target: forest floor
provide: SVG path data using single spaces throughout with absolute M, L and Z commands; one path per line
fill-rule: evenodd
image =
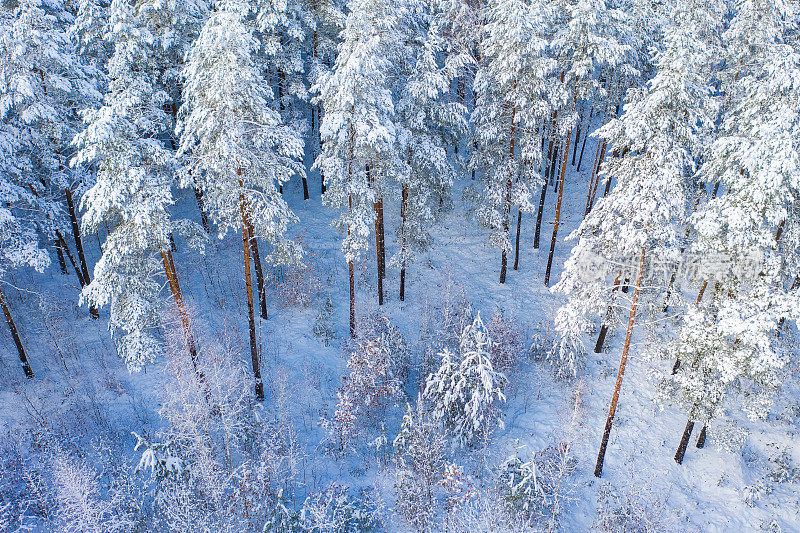
M 682 466 L 672 460 L 686 420 L 679 410 L 656 403 L 656 379 L 672 362 L 646 358 L 641 349 L 648 340 L 647 324 L 636 329 L 601 480 L 592 473 L 617 371 L 624 332 L 619 328 L 611 331 L 603 354 L 590 353 L 579 380 L 555 380 L 547 362 L 529 357 L 527 347 L 536 339 L 552 339 L 553 315 L 563 299 L 543 285 L 556 198 L 552 187 L 548 192 L 539 251 L 532 248 L 534 216 L 523 215 L 519 270 L 513 270 L 514 255 L 510 255 L 507 283 L 498 284 L 500 253 L 488 244 L 487 232 L 470 219 L 460 193 L 470 179 L 456 184 L 454 209 L 434 232 L 434 247 L 409 267 L 405 303 L 398 300 L 398 268 L 387 267 L 385 313 L 400 330 L 414 357 L 420 358 L 421 337 L 432 304 L 448 294 L 465 298 L 487 321 L 498 310 L 517 324 L 525 347 L 510 381 L 503 413 L 504 424 L 481 449 L 457 452 L 455 459 L 477 478 L 490 479 L 498 466 L 518 448 L 523 456 L 552 444 L 571 442 L 578 469 L 570 479 L 562 524 L 565 531 L 588 531 L 597 518 L 598 496 L 613 494 L 617 505 L 674 531 L 742 531 L 767 530 L 800 531 L 800 474 L 781 478 L 781 464 L 800 465 L 800 410 L 797 366 L 787 372 L 787 385 L 766 421 L 750 421 L 736 412 L 710 424 L 705 448 L 695 449 L 693 437 Z M 137 462 L 133 432 L 153 436 L 163 423 L 158 414 L 166 377 L 160 360 L 131 375 L 117 356 L 107 330 L 107 310 L 93 321 L 85 308 L 77 306 L 78 284 L 74 276 L 60 274 L 56 263 L 44 273 L 14 272 L 7 293 L 37 378 L 24 380 L 10 336 L 0 335 L 0 437 L 5 450 L 24 447 L 20 432 L 50 431 L 88 449 L 100 442 Z M 299 476 L 308 493 L 333 481 L 354 487 L 375 485 L 384 499 L 392 499 L 391 485 L 374 452 L 337 460 L 323 453 L 326 434 L 319 421 L 333 410 L 347 358 L 339 342 L 347 337 L 348 282 L 346 265 L 339 250 L 340 237 L 330 225 L 334 212 L 320 203 L 318 176 L 310 177 L 311 200 L 303 201 L 299 179 L 285 186 L 285 196 L 300 220 L 291 230 L 302 238 L 319 281 L 319 293 L 308 307 L 280 307 L 280 294 L 271 288 L 268 295 L 269 320 L 257 320 L 266 395 L 265 410 L 278 413 L 293 426 L 303 457 Z M 249 365 L 248 329 L 240 235 L 234 233 L 212 243 L 204 257 L 190 251 L 179 238 L 175 261 L 191 312 L 201 353 L 205 342 L 223 340 Z M 573 242 L 564 240 L 581 222 L 596 139 L 588 140 L 582 172 L 568 170 L 551 284 L 556 282 Z M 357 311 L 361 318 L 377 311 L 374 248 L 357 267 Z M 331 324 L 338 337 L 328 347 L 311 332 L 326 297 L 334 304 Z M 396 250 L 394 231 L 399 221 L 398 201 L 386 200 L 387 261 Z M 400 424 L 402 404 L 386 412 L 385 433 L 390 444 Z M 188 218 L 199 219 L 192 195 L 180 196 L 177 210 Z M 85 238 L 90 269 L 100 254 L 96 236 Z M 410 402 L 417 394 L 414 379 L 404 389 Z M 389 518 L 390 530 L 405 530 L 398 518 Z

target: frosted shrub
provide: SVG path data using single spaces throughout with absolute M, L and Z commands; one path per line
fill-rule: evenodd
M 134 526 L 132 516 L 122 508 L 121 493 L 115 490 L 108 491 L 108 500 L 101 499 L 97 473 L 87 465 L 66 456 L 58 456 L 53 463 L 53 479 L 57 504 L 57 515 L 58 531 L 66 533 L 110 533 L 129 530 Z
M 347 365 L 350 375 L 343 377 L 344 382 L 337 392 L 337 404 L 333 418 L 323 420 L 323 424 L 329 432 L 335 453 L 340 454 L 346 453 L 353 444 L 362 427 L 379 411 L 386 407 L 396 397 L 400 390 L 400 384 L 391 374 L 389 351 L 382 337 L 378 339 L 368 339 L 359 341 L 356 347 L 352 350 Z
M 557 445 L 551 445 L 540 451 L 534 452 L 528 461 L 524 461 L 516 454 L 505 462 L 500 469 L 498 487 L 509 507 L 510 512 L 530 524 L 547 524 L 551 529 L 556 527 L 565 505 L 574 495 L 573 476 L 577 466 L 577 461 L 570 451 L 570 447 L 565 442 Z
M 379 311 L 376 311 L 359 320 L 358 338 L 366 340 L 373 339 L 379 339 L 389 358 L 389 370 L 393 378 L 403 383 L 409 374 L 409 348 L 399 328 L 392 323 L 390 319 Z
M 440 354 L 441 362 L 438 370 L 427 377 L 424 395 L 431 403 L 434 417 L 455 439 L 456 443 L 462 446 L 469 446 L 475 442 L 496 426 L 504 426 L 499 418 L 499 402 L 506 402 L 503 392 L 507 380 L 503 374 L 494 370 L 491 360 L 492 341 L 479 315 L 471 323 L 464 327 L 461 333 L 459 355 L 454 354 L 446 347 Z
M 306 499 L 299 514 L 299 526 L 301 531 L 311 533 L 366 533 L 377 530 L 378 522 L 376 509 L 367 502 L 350 496 L 346 487 L 334 483 L 319 493 L 313 494 Z
M 658 533 L 671 530 L 676 525 L 673 514 L 669 513 L 662 495 L 652 494 L 649 490 L 631 487 L 625 489 L 621 489 L 608 482 L 601 484 L 598 493 L 597 517 L 592 528 L 597 531 L 612 533 L 624 532 L 629 533 Z
M 309 249 L 305 243 L 305 234 L 302 233 L 294 238 L 296 248 L 300 251 L 303 258 L 302 262 L 296 262 L 282 266 L 272 274 L 269 280 L 270 284 L 277 294 L 276 301 L 281 308 L 296 307 L 308 307 L 315 297 L 322 291 L 323 285 L 317 274 L 320 266 L 318 256 L 314 251 Z
M 328 295 L 322 308 L 316 318 L 313 326 L 312 333 L 326 345 L 324 346 L 329 346 L 332 340 L 336 339 L 336 333 L 331 324 L 331 319 L 334 309 L 331 299 Z
M 395 450 L 395 486 L 397 494 L 396 506 L 398 511 L 416 531 L 425 532 L 432 530 L 434 519 L 437 513 L 437 507 L 434 498 L 434 490 L 441 479 L 443 466 L 444 440 L 424 411 L 422 399 L 418 397 L 416 407 L 407 406 L 400 431 L 393 443 Z
M 520 332 L 514 321 L 506 317 L 500 309 L 496 310 L 487 326 L 489 337 L 493 340 L 491 351 L 491 359 L 493 366 L 496 370 L 507 374 L 513 371 L 519 361 L 519 359 L 523 352 L 523 346 Z

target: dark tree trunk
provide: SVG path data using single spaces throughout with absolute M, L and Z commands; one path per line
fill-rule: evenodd
M 171 231 L 169 234 L 170 247 L 170 251 L 175 252 L 177 251 L 177 248 L 173 233 Z
M 553 153 L 553 141 L 551 137 L 549 142 L 547 159 L 545 169 L 545 173 L 543 186 L 540 198 L 534 237 L 534 249 L 539 249 L 539 241 L 541 225 L 545 203 L 546 194 L 550 177 L 551 167 L 550 161 L 551 161 Z
M 707 428 L 706 424 L 702 428 L 697 440 L 696 444 L 696 448 L 701 449 L 703 448 L 706 440 Z
M 595 353 L 601 353 L 603 348 L 604 343 L 607 335 L 608 330 L 608 326 L 606 323 L 602 323 L 596 344 L 594 350 Z
M 576 133 L 571 163 L 572 166 L 575 166 L 575 162 L 577 153 L 577 148 L 580 140 L 581 130 L 581 124 L 583 117 L 579 116 L 578 122 L 576 128 Z
M 406 270 L 405 266 L 406 240 L 405 229 L 408 192 L 408 185 L 404 184 L 402 188 L 401 217 L 401 228 L 400 232 L 401 238 L 401 251 L 400 255 L 401 259 L 400 278 L 400 301 L 404 301 L 405 291 L 405 278 Z M 409 150 L 409 161 L 410 159 L 410 148 Z
M 594 473 L 595 477 L 600 477 L 602 473 L 604 459 L 618 401 L 630 347 L 632 335 L 638 303 L 639 294 L 645 267 L 646 250 L 643 246 L 641 253 L 637 281 L 632 300 L 624 345 L 615 386 L 603 435 Z
M 601 353 L 607 334 L 609 328 L 608 323 L 613 313 L 612 300 L 607 309 L 606 316 L 601 326 L 597 341 L 594 350 L 595 353 Z M 618 290 L 620 281 L 619 274 L 615 280 L 611 293 L 611 299 L 613 300 L 615 292 Z
M 348 263 L 349 273 L 349 296 L 350 300 L 349 313 L 349 329 L 351 338 L 355 338 L 356 326 L 355 290 L 354 277 L 354 262 L 351 258 Z
M 674 457 L 674 459 L 678 464 L 682 464 L 687 446 L 693 429 L 694 424 L 694 420 L 688 420 L 681 438 L 678 448 Z
M 607 146 L 607 142 L 603 139 L 602 146 L 599 152 L 596 164 L 593 169 L 592 186 L 589 192 L 589 196 L 587 198 L 587 203 L 584 216 L 588 215 L 591 210 L 596 199 L 596 194 L 600 179 L 600 172 Z M 606 185 L 607 190 L 610 184 L 610 176 Z M 606 192 L 604 196 L 608 193 Z
M 544 280 L 545 286 L 549 286 L 550 277 L 555 247 L 557 240 L 557 236 L 560 220 L 560 214 L 563 195 L 563 188 L 567 165 L 571 133 L 571 129 L 567 133 L 564 145 L 564 152 L 558 188 L 558 193 L 552 238 Z
M 580 155 L 578 159 L 578 163 L 576 169 L 579 173 L 581 166 L 583 157 L 587 139 L 588 139 L 588 132 L 591 127 L 591 122 L 593 114 L 594 108 L 592 107 L 589 114 L 587 125 L 587 132 L 584 136 L 583 142 L 582 143 Z
M 87 284 L 83 277 L 79 267 L 70 250 L 60 231 L 56 230 L 57 239 L 60 244 L 60 247 L 69 259 L 78 278 L 81 288 L 85 287 Z
M 504 239 L 508 236 L 510 222 L 511 200 L 512 177 L 510 174 L 506 182 L 506 188 L 505 209 L 503 225 Z M 515 125 L 514 121 L 517 107 L 513 107 L 511 112 L 510 123 L 509 160 L 514 162 L 515 156 Z M 507 262 L 507 251 L 504 247 L 501 256 L 500 284 L 504 284 L 506 280 Z M 513 87 L 516 88 L 516 80 Z
M 520 209 L 518 213 L 516 232 L 515 249 L 515 258 L 513 270 L 518 270 L 519 260 L 520 241 L 521 223 L 521 218 L 522 214 Z
M 60 271 L 62 275 L 66 275 L 68 273 L 65 259 L 63 249 L 59 240 L 56 238 L 55 243 Z
M 380 256 L 379 274 L 382 279 L 386 279 L 386 269 L 385 236 L 383 198 L 379 198 L 377 205 L 377 211 L 378 233 L 379 240 L 378 241 Z
M 16 326 L 14 322 L 2 290 L 0 290 L 0 304 L 2 307 L 6 322 L 11 332 L 13 340 L 16 346 L 22 366 L 24 372 L 27 378 L 33 378 L 34 374 L 28 360 Z
M 257 287 L 259 297 L 260 313 L 261 318 L 265 320 L 268 318 L 266 302 L 266 296 L 263 272 L 257 240 L 252 223 L 248 219 L 248 225 L 247 229 L 249 237 L 249 241 L 252 255 L 253 255 L 253 263 L 256 275 Z
M 258 401 L 264 401 L 264 391 L 257 346 L 254 303 L 250 262 L 250 251 L 248 226 L 250 225 L 247 217 L 243 198 L 240 201 L 240 208 L 242 219 L 243 255 L 248 311 L 251 360 L 255 383 L 255 394 Z
M 198 187 L 194 187 L 195 196 L 198 208 L 200 212 L 201 216 L 201 221 L 204 229 L 206 233 L 210 233 L 210 226 L 207 214 L 205 210 L 203 192 Z
M 81 271 L 85 284 L 90 284 L 90 278 L 83 248 L 80 230 L 78 223 L 71 189 L 68 186 L 65 191 L 72 228 L 77 252 L 81 267 Z M 90 316 L 95 319 L 99 317 L 98 311 L 95 306 L 90 306 Z
M 378 300 L 379 306 L 382 306 L 384 302 L 383 285 L 383 277 L 381 273 L 382 266 L 381 257 L 381 243 L 378 212 L 378 202 L 374 202 L 374 209 L 376 214 L 375 223 L 376 254 L 377 272 L 377 280 Z

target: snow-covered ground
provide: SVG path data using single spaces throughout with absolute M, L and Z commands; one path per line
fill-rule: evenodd
M 552 339 L 553 315 L 563 299 L 542 284 L 557 196 L 549 190 L 539 251 L 532 248 L 534 217 L 523 216 L 520 268 L 512 271 L 513 253 L 506 284 L 498 284 L 500 253 L 489 246 L 486 232 L 468 219 L 460 191 L 471 182 L 467 179 L 456 184 L 454 209 L 434 232 L 435 246 L 409 268 L 405 302 L 398 301 L 399 271 L 388 267 L 383 311 L 402 333 L 416 362 L 421 358 L 420 334 L 426 320 L 426 311 L 448 291 L 460 292 L 487 321 L 498 310 L 517 324 L 525 347 L 510 381 L 502 414 L 504 424 L 483 447 L 450 456 L 485 487 L 494 482 L 498 466 L 518 448 L 522 457 L 552 444 L 569 442 L 577 460 L 577 470 L 564 484 L 570 486 L 561 522 L 564 531 L 586 531 L 596 524 L 599 492 L 610 483 L 614 495 L 658 531 L 800 531 L 800 416 L 798 367 L 788 369 L 786 385 L 768 420 L 753 422 L 736 413 L 709 425 L 707 446 L 697 450 L 692 439 L 682 466 L 672 459 L 685 423 L 685 415 L 673 408 L 658 408 L 654 375 L 665 372 L 672 362 L 648 360 L 642 353 L 647 327 L 637 326 L 601 480 L 593 476 L 594 464 L 616 377 L 624 331 L 612 329 L 603 354 L 590 353 L 585 369 L 574 381 L 555 380 L 547 362 L 530 357 L 527 348 L 536 339 Z M 5 289 L 37 377 L 27 381 L 20 370 L 10 336 L 0 335 L 0 442 L 5 475 L 13 473 L 12 462 L 35 456 L 45 441 L 80 452 L 96 465 L 123 456 L 131 468 L 138 460 L 133 433 L 154 436 L 164 423 L 158 415 L 168 374 L 161 360 L 132 375 L 117 357 L 106 326 L 106 310 L 95 321 L 77 302 L 79 288 L 73 275 L 60 275 L 56 263 L 41 275 L 29 270 L 14 272 L 8 279 L 16 287 Z M 299 179 L 285 186 L 285 196 L 300 221 L 291 230 L 305 242 L 322 290 L 309 307 L 281 307 L 274 289 L 268 293 L 269 319 L 257 322 L 266 392 L 265 412 L 280 413 L 292 426 L 302 455 L 297 477 L 301 488 L 293 500 L 299 505 L 307 494 L 334 482 L 353 487 L 375 486 L 389 507 L 393 498 L 391 475 L 364 441 L 359 452 L 338 460 L 323 451 L 327 434 L 320 421 L 333 412 L 347 357 L 340 344 L 348 335 L 348 268 L 339 251 L 340 237 L 330 225 L 334 213 L 320 202 L 318 176 L 310 177 L 311 200 L 303 201 Z M 240 236 L 231 233 L 223 240 L 213 242 L 204 258 L 191 251 L 178 238 L 175 262 L 191 313 L 200 350 L 217 340 L 228 344 L 249 370 L 249 347 Z M 555 283 L 572 244 L 564 240 L 582 219 L 595 139 L 588 140 L 581 174 L 569 167 L 552 279 Z M 377 311 L 374 248 L 356 268 L 358 317 Z M 327 347 L 311 330 L 327 296 L 333 303 L 332 325 L 338 337 Z M 400 221 L 397 198 L 386 201 L 387 260 L 396 249 L 394 230 Z M 404 399 L 386 411 L 385 434 L 390 444 L 399 428 Z M 193 196 L 184 192 L 176 210 L 189 218 L 199 218 Z M 86 238 L 87 258 L 91 266 L 99 257 L 96 236 Z M 386 511 L 386 528 L 403 532 L 407 528 L 402 519 Z M 413 403 L 419 378 L 412 375 L 403 391 Z M 782 471 L 776 459 L 785 451 L 792 460 Z M 17 481 L 5 478 L 0 485 L 5 491 Z

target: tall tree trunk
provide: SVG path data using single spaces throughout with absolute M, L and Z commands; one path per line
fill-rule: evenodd
M 587 198 L 587 202 L 584 217 L 588 215 L 592 208 L 596 198 L 596 193 L 600 179 L 600 175 L 599 175 L 601 167 L 606 151 L 608 141 L 604 140 L 598 144 L 599 151 L 596 163 L 593 168 L 591 187 Z
M 506 194 L 504 210 L 503 226 L 504 240 L 507 238 L 509 230 L 511 203 L 512 176 L 509 175 L 506 182 Z M 513 162 L 515 158 L 515 127 L 514 118 L 515 120 L 516 107 L 513 107 L 511 112 L 510 121 L 510 130 L 509 153 L 510 162 Z M 501 255 L 501 266 L 499 283 L 504 284 L 506 280 L 507 262 L 507 251 L 504 246 Z M 516 80 L 513 85 L 516 89 Z
M 645 266 L 646 250 L 644 246 L 641 252 L 637 280 L 632 300 L 624 345 L 615 386 L 597 460 L 594 473 L 595 477 L 600 477 L 602 473 L 604 459 L 616 409 L 626 365 L 631 342 L 632 335 Z
M 567 132 L 564 146 L 564 150 L 561 170 L 561 174 L 559 178 L 558 193 L 552 238 L 545 275 L 544 282 L 545 286 L 549 286 L 549 282 L 557 236 L 560 220 L 560 213 L 562 202 L 564 181 L 567 167 L 571 134 L 571 129 Z
M 367 164 L 365 169 L 368 182 L 375 192 L 375 200 L 373 203 L 373 207 L 375 215 L 374 226 L 375 235 L 377 276 L 376 277 L 377 281 L 378 299 L 379 306 L 383 305 L 384 298 L 383 289 L 382 256 L 381 250 L 382 246 L 381 239 L 381 223 L 382 199 L 378 199 L 378 192 L 375 186 L 377 178 L 373 164 Z
M 28 360 L 16 326 L 14 322 L 2 290 L 0 290 L 0 304 L 2 307 L 6 322 L 10 330 L 19 355 L 23 370 L 27 378 L 33 378 L 34 374 Z
M 77 252 L 81 267 L 81 271 L 85 282 L 88 286 L 90 282 L 90 278 L 84 252 L 82 242 L 80 230 L 78 223 L 71 189 L 68 186 L 65 191 L 70 217 Z M 90 308 L 90 314 L 92 318 L 97 319 L 99 316 L 96 306 L 92 305 Z
M 406 216 L 408 193 L 408 185 L 403 183 L 402 192 L 401 217 L 401 251 L 400 255 L 401 259 L 400 278 L 400 301 L 404 301 L 405 291 L 405 287 L 406 267 L 405 263 L 406 245 L 406 236 L 405 232 Z
M 349 279 L 349 289 L 350 307 L 349 326 L 351 338 L 355 338 L 356 332 L 355 286 L 354 271 L 354 258 L 348 259 Z M 348 167 L 348 184 L 350 184 L 352 177 L 352 170 L 354 160 L 355 130 L 351 122 L 350 127 L 349 149 L 350 148 Z M 352 193 L 348 193 L 348 209 L 352 214 Z M 348 223 L 347 233 L 349 238 L 351 231 L 350 226 Z
M 571 165 L 575 167 L 575 162 L 577 153 L 577 149 L 580 139 L 581 131 L 581 127 L 583 118 L 582 113 L 580 113 L 578 119 L 576 127 L 576 133 L 574 145 L 573 150 Z M 583 106 L 580 108 L 583 109 Z
M 60 271 L 62 275 L 66 275 L 68 273 L 64 254 L 62 246 L 59 240 L 55 238 L 55 244 L 59 265 Z
M 264 391 L 257 346 L 256 333 L 254 304 L 250 260 L 249 234 L 248 229 L 250 225 L 245 206 L 245 201 L 242 196 L 240 199 L 240 209 L 242 221 L 243 255 L 247 301 L 248 305 L 249 333 L 250 342 L 252 367 L 255 381 L 255 394 L 258 401 L 264 401 Z M 237 173 L 241 173 L 240 169 Z
M 539 249 L 539 243 L 541 226 L 545 204 L 546 193 L 548 188 L 548 184 L 545 178 L 540 196 L 539 207 L 538 207 L 533 245 L 534 249 Z
M 578 163 L 576 168 L 577 172 L 580 172 L 583 157 L 587 139 L 589 135 L 588 133 L 591 127 L 591 121 L 593 117 L 594 106 L 592 106 L 589 113 L 588 120 L 586 128 L 586 134 L 584 134 L 583 142 L 582 142 L 580 155 L 578 159 Z
M 701 449 L 703 448 L 706 440 L 707 429 L 707 425 L 704 425 L 701 430 L 700 434 L 696 443 L 696 448 Z
M 247 228 L 250 246 L 253 257 L 253 263 L 256 275 L 257 287 L 259 297 L 260 311 L 261 318 L 265 320 L 268 318 L 266 302 L 266 296 L 263 272 L 257 240 L 254 230 L 254 228 L 248 217 L 247 224 Z
M 206 232 L 210 234 L 210 226 L 207 214 L 205 209 L 203 192 L 195 186 L 194 191 L 197 205 L 201 215 L 201 220 L 203 227 Z
M 553 146 L 554 142 L 552 136 L 549 141 L 547 158 L 544 170 L 545 172 L 542 192 L 541 192 L 534 237 L 534 249 L 539 249 L 539 241 L 541 225 L 545 203 L 545 199 L 548 185 L 551 166 L 550 161 L 553 155 Z M 552 120 L 555 124 L 556 113 L 554 111 Z
M 187 310 L 186 309 L 172 255 L 170 251 L 165 252 L 161 250 L 162 265 L 164 269 L 176 307 L 182 328 L 185 345 L 188 352 L 193 369 L 199 384 L 203 390 L 207 400 L 210 400 L 210 393 L 206 379 L 203 373 L 198 369 L 198 355 Z
M 678 464 L 682 464 L 687 446 L 694 426 L 694 421 L 690 419 L 687 422 L 679 444 L 679 446 L 674 457 L 674 459 Z
M 513 270 L 518 270 L 519 259 L 521 222 L 522 213 L 520 208 L 518 212 L 516 232 L 515 249 L 515 258 Z
M 83 275 L 80 270 L 63 236 L 59 230 L 55 230 L 60 247 L 69 259 L 78 278 L 81 288 L 85 287 L 87 284 L 83 277 Z
M 597 341 L 594 350 L 595 353 L 601 353 L 603 348 L 604 342 L 606 338 L 609 327 L 609 321 L 613 312 L 613 299 L 617 290 L 619 289 L 620 281 L 621 272 L 616 278 L 611 293 L 612 302 L 610 302 L 606 312 L 606 316 L 601 326 Z

